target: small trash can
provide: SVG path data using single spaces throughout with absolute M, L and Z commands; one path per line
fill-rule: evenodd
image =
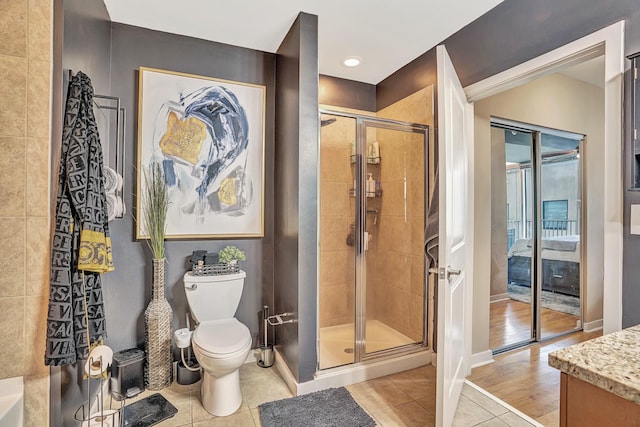
M 111 390 L 115 395 L 130 398 L 144 391 L 144 366 L 145 354 L 143 350 L 136 348 L 131 348 L 114 353 L 111 371 Z

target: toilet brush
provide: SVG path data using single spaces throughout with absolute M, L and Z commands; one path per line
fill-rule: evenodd
M 260 348 L 260 359 L 257 363 L 259 367 L 266 368 L 270 367 L 274 364 L 273 346 L 268 344 L 268 328 L 269 306 L 263 306 L 264 337 L 263 344 Z
M 263 313 L 264 331 L 264 337 L 263 346 L 266 347 L 268 346 L 268 318 L 269 310 L 268 306 L 264 306 L 263 309 Z

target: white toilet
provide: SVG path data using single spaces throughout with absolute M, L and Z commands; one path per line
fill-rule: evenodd
M 192 337 L 192 346 L 196 357 L 204 372 L 201 388 L 202 405 L 210 413 L 217 416 L 224 416 L 232 414 L 240 407 L 242 400 L 239 379 L 239 369 L 247 357 L 251 348 L 252 340 L 249 329 L 234 317 L 240 300 L 246 274 L 243 270 L 236 274 L 197 276 L 188 271 L 183 277 L 188 304 L 197 325 Z

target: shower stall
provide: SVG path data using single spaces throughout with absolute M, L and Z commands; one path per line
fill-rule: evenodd
M 427 283 L 425 271 L 424 238 L 427 204 L 428 126 L 328 110 L 321 110 L 319 215 L 318 368 L 321 370 L 420 351 L 427 349 Z

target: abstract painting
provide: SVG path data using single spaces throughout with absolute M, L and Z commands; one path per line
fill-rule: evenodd
M 139 73 L 138 147 L 137 166 L 137 195 L 145 194 L 144 171 L 154 164 L 160 165 L 169 190 L 169 205 L 166 224 L 166 238 L 205 238 L 260 237 L 264 236 L 264 148 L 265 86 L 256 85 L 141 67 Z M 148 238 L 142 219 L 144 199 L 137 196 L 136 224 L 137 238 Z

